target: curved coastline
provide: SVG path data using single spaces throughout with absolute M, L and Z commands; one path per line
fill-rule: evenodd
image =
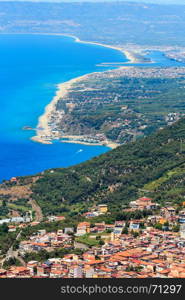
M 57 89 L 56 94 L 53 98 L 52 100 L 45 108 L 44 114 L 39 117 L 38 124 L 36 130 L 36 135 L 32 137 L 31 138 L 32 141 L 41 143 L 46 144 L 52 144 L 52 140 L 60 139 L 62 143 L 75 143 L 82 144 L 90 146 L 106 146 L 112 149 L 116 148 L 119 144 L 107 140 L 102 142 L 103 143 L 93 143 L 82 141 L 83 137 L 84 136 L 76 136 L 66 135 L 62 136 L 57 133 L 58 132 L 53 132 L 52 126 L 50 124 L 52 117 L 56 112 L 56 105 L 59 100 L 66 95 L 73 84 L 86 78 L 90 75 L 93 74 L 100 73 L 98 72 L 93 72 L 95 73 L 91 73 L 80 76 L 65 82 L 57 85 Z M 68 140 L 63 140 L 64 138 Z M 62 113 L 61 116 L 62 118 Z
M 39 117 L 38 124 L 36 130 L 36 136 L 32 137 L 31 140 L 42 143 L 47 144 L 52 144 L 52 139 L 53 141 L 54 137 L 52 133 L 52 129 L 50 125 L 49 124 L 50 118 L 52 117 L 52 113 L 56 110 L 56 105 L 58 101 L 59 100 L 67 94 L 72 84 L 81 80 L 86 77 L 90 74 L 86 74 L 72 79 L 68 81 L 58 84 L 57 87 L 56 95 L 54 96 L 52 100 L 45 108 L 44 114 Z M 56 134 L 55 139 L 57 139 L 57 135 Z
M 70 37 L 74 39 L 76 43 L 90 44 L 99 46 L 108 48 L 116 50 L 121 52 L 126 57 L 128 61 L 123 64 L 132 64 L 139 63 L 139 61 L 134 55 L 131 51 L 126 50 L 121 47 L 117 46 L 95 42 L 85 41 L 81 40 L 77 37 L 72 35 L 64 35 L 60 34 L 63 36 Z
M 33 33 L 27 32 L 23 33 L 19 32 L 21 33 L 12 33 L 15 35 L 38 35 L 55 36 L 60 36 L 72 38 L 78 43 L 88 44 L 95 45 L 112 49 L 119 51 L 129 60 L 124 64 L 129 64 L 138 63 L 138 60 L 131 51 L 125 49 L 121 47 L 107 44 L 96 42 L 90 41 L 86 41 L 82 40 L 78 37 L 74 35 L 69 34 L 55 33 Z M 11 33 L 6 33 L 6 35 L 9 34 L 13 34 Z M 0 33 L 1 34 L 3 35 L 5 33 Z
M 61 136 L 57 131 L 53 131 L 51 124 L 52 122 L 52 117 L 56 112 L 56 105 L 58 101 L 68 93 L 68 91 L 73 84 L 86 78 L 91 74 L 102 73 L 101 72 L 96 72 L 90 73 L 77 77 L 65 82 L 58 84 L 56 93 L 51 102 L 46 106 L 43 115 L 39 116 L 38 124 L 36 128 L 36 135 L 30 138 L 32 141 L 41 143 L 46 144 L 52 144 L 52 140 L 60 139 L 64 143 L 76 143 L 95 146 L 100 145 L 106 146 L 110 148 L 116 148 L 119 144 L 107 140 L 100 143 L 90 143 L 82 141 L 79 136 Z M 118 47 L 100 43 L 94 42 L 82 41 L 77 37 L 72 35 L 58 34 L 41 34 L 44 35 L 53 35 L 70 37 L 74 39 L 76 43 L 90 44 L 99 46 L 113 49 L 122 52 L 129 61 L 128 63 L 136 63 L 137 61 L 135 57 L 130 52 Z M 67 140 L 62 140 L 62 138 L 67 138 Z M 118 68 L 123 68 L 119 66 Z
M 113 49 L 119 51 L 124 54 L 127 59 L 128 59 L 128 62 L 125 63 L 131 63 L 129 64 L 136 63 L 137 63 L 137 60 L 131 52 L 123 49 L 123 48 L 107 44 L 100 43 L 96 42 L 87 41 L 79 40 L 81 39 L 73 35 L 58 34 L 61 36 L 64 36 L 73 38 L 75 41 L 75 42 L 79 43 L 95 45 L 108 48 Z

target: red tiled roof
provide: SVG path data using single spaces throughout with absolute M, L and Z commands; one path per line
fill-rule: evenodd
M 86 262 L 86 264 L 91 265 L 96 264 L 100 264 L 105 262 L 101 260 L 91 260 L 88 262 Z
M 137 200 L 144 201 L 151 201 L 153 199 L 145 197 L 142 197 Z
M 171 272 L 171 270 L 169 269 L 163 269 L 163 270 L 158 272 L 158 273 L 163 274 L 167 274 Z

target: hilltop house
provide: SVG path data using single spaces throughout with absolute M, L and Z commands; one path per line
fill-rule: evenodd
M 151 198 L 143 197 L 140 198 L 134 201 L 131 201 L 129 205 L 133 210 L 152 210 L 157 208 L 159 204 L 153 203 Z
M 103 214 L 108 212 L 108 206 L 105 204 L 101 204 L 99 205 L 98 206 L 98 211 Z

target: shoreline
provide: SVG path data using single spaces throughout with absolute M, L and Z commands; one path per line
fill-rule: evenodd
M 124 62 L 123 63 L 127 65 L 131 64 L 135 64 L 146 63 L 148 62 L 144 62 L 137 57 L 134 55 L 136 55 L 141 52 L 137 51 L 135 53 L 130 50 L 126 50 L 122 47 L 113 45 L 106 44 L 98 42 L 90 41 L 86 41 L 82 40 L 78 37 L 74 35 L 67 34 L 53 33 L 40 33 L 40 35 L 47 35 L 60 36 L 72 38 L 78 43 L 95 45 L 116 50 L 122 53 L 128 61 Z M 36 34 L 37 36 L 37 33 L 33 33 L 31 34 Z M 149 62 L 152 63 L 153 63 L 153 61 Z M 112 63 L 108 63 L 106 64 L 110 64 Z M 117 63 L 117 64 L 121 64 L 121 63 Z M 102 63 L 105 64 L 107 63 Z M 116 65 L 116 63 L 114 64 Z
M 93 74 L 100 73 L 98 72 L 92 72 L 94 73 L 89 73 L 72 79 L 63 83 L 57 85 L 57 89 L 56 94 L 53 98 L 51 102 L 45 107 L 45 109 L 44 113 L 40 116 L 38 120 L 38 124 L 36 128 L 36 135 L 31 137 L 30 139 L 34 142 L 36 142 L 44 144 L 52 144 L 53 139 L 54 140 L 58 140 L 62 143 L 70 143 L 81 144 L 91 146 L 104 146 L 109 148 L 114 149 L 120 145 L 116 143 L 108 140 L 105 140 L 101 142 L 87 142 L 82 139 L 86 137 L 84 136 L 66 135 L 59 135 L 59 134 L 55 132 L 55 135 L 52 131 L 52 127 L 48 124 L 52 121 L 50 120 L 56 112 L 56 106 L 57 102 L 67 94 L 73 84 Z M 63 140 L 66 138 L 68 140 Z M 61 116 L 62 118 L 62 113 Z
M 81 38 L 77 38 L 79 37 L 73 35 L 69 35 L 61 34 L 63 36 L 70 37 L 74 39 L 76 43 L 90 44 L 99 46 L 108 48 L 116 50 L 121 52 L 121 53 L 125 55 L 125 56 L 128 60 L 128 62 L 124 62 L 130 64 L 134 63 L 138 63 L 138 61 L 130 51 L 126 50 L 125 50 L 122 48 L 121 47 L 112 45 L 106 44 L 96 42 L 84 41 L 79 39 Z
M 64 82 L 57 85 L 56 93 L 49 104 L 45 106 L 44 113 L 40 116 L 38 120 L 38 124 L 36 128 L 36 135 L 30 138 L 32 141 L 37 142 L 44 144 L 52 144 L 52 141 L 57 139 L 65 143 L 75 143 L 88 145 L 93 146 L 106 146 L 113 149 L 119 146 L 119 144 L 106 140 L 102 142 L 94 143 L 86 142 L 81 141 L 78 136 L 72 136 L 74 137 L 69 136 L 69 140 L 62 141 L 63 136 L 61 134 L 60 136 L 56 129 L 54 134 L 52 131 L 53 129 L 51 125 L 53 115 L 56 111 L 56 105 L 60 99 L 64 97 L 68 92 L 73 84 L 86 78 L 90 75 L 98 73 L 102 73 L 101 71 L 99 72 L 94 72 L 83 75 Z M 125 50 L 120 47 L 104 44 L 96 42 L 84 41 L 73 35 L 62 34 L 52 33 L 28 33 L 34 35 L 47 35 L 60 36 L 72 38 L 78 43 L 88 44 L 95 45 L 112 49 L 119 51 L 126 57 L 128 61 L 124 63 L 126 64 L 139 63 L 137 58 L 130 52 L 132 51 Z M 123 68 L 127 68 L 127 66 L 118 66 L 118 69 Z M 25 32 L 20 34 L 26 34 Z
M 22 33 L 16 32 L 18 33 L 0 33 L 2 35 L 38 35 L 55 36 L 60 36 L 72 38 L 78 43 L 88 44 L 95 45 L 112 49 L 119 51 L 123 54 L 125 55 L 125 56 L 128 60 L 128 61 L 123 63 L 128 64 L 138 63 L 138 59 L 134 57 L 134 56 L 131 51 L 127 50 L 125 50 L 121 47 L 107 44 L 96 42 L 90 41 L 86 41 L 82 40 L 78 37 L 74 35 L 69 34 L 55 33 L 29 33 L 31 32 L 26 33 Z
M 72 84 L 79 81 L 85 77 L 89 75 L 90 74 L 86 74 L 72 79 L 68 81 L 58 84 L 57 87 L 56 93 L 52 100 L 45 108 L 45 109 L 44 113 L 40 116 L 38 120 L 38 124 L 36 128 L 36 136 L 32 137 L 31 136 L 31 140 L 42 143 L 52 144 L 48 140 L 50 135 L 51 136 L 52 136 L 51 127 L 48 123 L 50 116 L 51 118 L 52 113 L 55 109 L 55 106 L 59 100 L 67 94 Z
M 58 33 L 54 34 L 50 33 L 48 34 L 43 34 L 46 35 L 62 36 L 72 38 L 78 43 L 87 44 L 95 45 L 112 49 L 116 50 L 120 52 L 125 56 L 128 61 L 122 63 L 127 64 L 136 64 L 143 63 L 142 59 L 141 62 L 138 57 L 134 56 L 141 52 L 137 51 L 134 54 L 133 52 L 129 50 L 125 50 L 123 47 L 112 45 L 102 43 L 98 42 L 90 41 L 86 41 L 82 40 L 78 37 L 74 35 L 62 34 Z M 111 64 L 112 63 L 107 63 L 109 64 Z M 107 64 L 106 63 L 102 63 L 105 64 Z M 121 63 L 116 63 L 119 64 Z
M 120 145 L 116 143 L 108 140 L 106 140 L 102 142 L 93 142 L 95 143 L 87 142 L 80 139 L 82 139 L 85 137 L 83 136 L 69 135 L 65 135 L 65 137 L 64 135 L 60 141 L 62 143 L 72 143 L 85 145 L 92 146 L 103 146 L 113 149 L 117 148 Z M 65 139 L 67 140 L 64 140 Z
M 57 102 L 67 94 L 71 86 L 75 83 L 87 77 L 92 74 L 101 73 L 101 72 L 94 72 L 83 75 L 64 82 L 57 85 L 57 89 L 54 97 L 53 97 L 51 102 L 47 105 L 45 107 L 44 113 L 40 116 L 38 120 L 38 124 L 36 128 L 36 135 L 30 138 L 32 141 L 37 142 L 44 144 L 52 144 L 52 141 L 56 139 L 60 140 L 60 142 L 69 143 L 75 143 L 87 145 L 92 146 L 106 146 L 113 149 L 120 145 L 110 141 L 106 140 L 102 142 L 94 143 L 80 141 L 78 136 L 68 136 L 70 140 L 62 140 L 63 136 L 58 134 L 55 131 L 55 136 L 52 132 L 52 127 L 48 124 L 51 122 L 51 118 L 56 109 Z M 114 46 L 98 43 L 95 42 L 81 41 L 78 37 L 70 35 L 60 34 L 38 34 L 39 35 L 51 35 L 64 36 L 74 38 L 75 42 L 87 44 L 91 44 L 104 47 L 113 49 L 122 52 L 126 58 L 130 60 L 130 64 L 135 62 L 134 58 L 130 52 Z M 38 33 L 32 33 L 35 35 Z M 122 67 L 119 66 L 118 69 Z

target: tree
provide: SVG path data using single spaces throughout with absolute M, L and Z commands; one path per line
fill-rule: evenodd
M 8 233 L 9 228 L 8 228 L 7 224 L 4 223 L 4 224 L 0 226 L 0 234 Z
M 103 240 L 101 239 L 99 242 L 100 247 L 101 246 L 105 244 Z
M 106 233 L 111 233 L 113 231 L 110 229 L 106 229 Z
M 126 227 L 122 230 L 122 234 L 128 234 L 128 228 Z
M 178 225 L 174 225 L 172 228 L 172 231 L 177 232 L 179 232 L 180 228 L 181 227 L 177 224 Z
M 156 223 L 154 227 L 159 230 L 162 230 L 162 224 L 158 223 L 157 224 Z
M 34 275 L 37 275 L 37 267 L 35 266 L 34 265 L 33 270 Z
M 165 227 L 169 227 L 169 222 L 167 220 L 164 224 Z
M 4 200 L 3 199 L 2 205 L 4 208 L 7 207 L 6 201 Z
M 4 268 L 7 269 L 12 266 L 14 265 L 15 266 L 21 266 L 21 264 L 19 260 L 15 258 L 11 258 L 13 257 L 9 258 L 9 260 L 6 260 L 3 265 Z
M 16 240 L 13 245 L 13 249 L 14 251 L 18 249 L 19 247 L 19 242 L 20 241 Z
M 133 237 L 136 238 L 139 236 L 139 232 L 133 232 Z

